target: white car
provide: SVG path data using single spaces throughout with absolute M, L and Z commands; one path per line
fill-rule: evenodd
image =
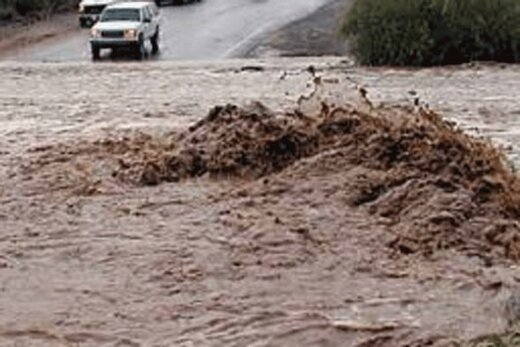
M 99 19 L 100 15 L 106 6 L 116 3 L 119 0 L 82 0 L 79 4 L 79 19 L 80 27 L 84 28 L 88 27 L 89 28 L 93 26 Z
M 165 4 L 184 4 L 196 2 L 200 2 L 202 0 L 155 0 L 155 3 L 159 6 L 161 6 Z
M 90 42 L 92 55 L 93 59 L 99 59 L 101 49 L 105 49 L 130 48 L 141 58 L 146 55 L 146 42 L 150 40 L 152 47 L 152 53 L 157 53 L 159 49 L 160 18 L 158 9 L 154 2 L 149 2 L 141 1 L 139 2 L 123 2 L 108 6 L 103 11 L 98 22 L 92 28 Z

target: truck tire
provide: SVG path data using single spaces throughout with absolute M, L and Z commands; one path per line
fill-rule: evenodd
M 136 51 L 137 59 L 141 60 L 145 58 L 146 54 L 146 51 L 145 42 L 142 35 L 138 37 L 140 38 L 139 39 L 136 47 Z
M 156 32 L 150 39 L 151 44 L 152 46 L 152 54 L 157 54 L 159 51 L 159 28 L 158 26 Z
M 100 49 L 99 47 L 95 45 L 91 45 L 92 59 L 95 60 L 99 60 L 100 58 Z

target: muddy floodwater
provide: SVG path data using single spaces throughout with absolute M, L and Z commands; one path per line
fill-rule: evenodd
M 457 346 L 458 342 L 508 329 L 504 303 L 520 286 L 520 252 L 514 176 L 510 173 L 520 164 L 520 67 L 503 65 L 479 65 L 423 70 L 354 68 L 347 59 L 291 59 L 287 60 L 232 60 L 220 63 L 0 64 L 0 346 Z M 440 158 L 430 147 L 459 158 L 444 172 L 440 159 L 452 164 L 449 155 Z M 507 153 L 502 167 L 495 152 L 489 143 Z M 457 126 L 480 140 L 457 133 Z M 423 161 L 416 149 L 428 149 Z M 458 126 L 439 121 L 439 114 Z

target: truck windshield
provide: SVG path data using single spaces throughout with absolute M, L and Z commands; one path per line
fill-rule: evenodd
M 107 9 L 102 15 L 100 20 L 101 22 L 120 21 L 140 21 L 140 13 L 138 9 Z

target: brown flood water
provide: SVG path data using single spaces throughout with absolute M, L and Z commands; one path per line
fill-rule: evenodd
M 413 109 L 414 98 L 449 117 L 506 145 L 513 163 L 517 147 L 516 123 L 520 70 L 515 67 L 484 66 L 433 70 L 367 70 L 350 68 L 339 59 L 307 60 L 198 64 L 0 65 L 1 168 L 0 173 L 0 346 L 441 346 L 506 329 L 503 303 L 519 285 L 517 216 L 506 202 L 516 197 L 516 182 L 488 145 L 465 137 L 429 113 L 420 116 Z M 217 109 L 207 115 L 211 107 L 228 103 L 241 105 L 260 100 L 264 106 Z M 450 158 L 463 169 L 443 171 L 433 164 Z M 357 95 L 356 85 L 367 88 L 372 106 Z M 378 108 L 381 102 L 407 104 L 406 108 Z M 315 84 L 306 68 L 311 64 L 321 77 Z M 434 147 L 439 136 L 452 145 L 449 149 Z M 263 70 L 241 69 L 244 65 L 262 66 Z M 316 100 L 328 101 L 325 110 Z M 400 150 L 386 152 L 398 143 Z M 340 112 L 333 104 L 344 106 Z

